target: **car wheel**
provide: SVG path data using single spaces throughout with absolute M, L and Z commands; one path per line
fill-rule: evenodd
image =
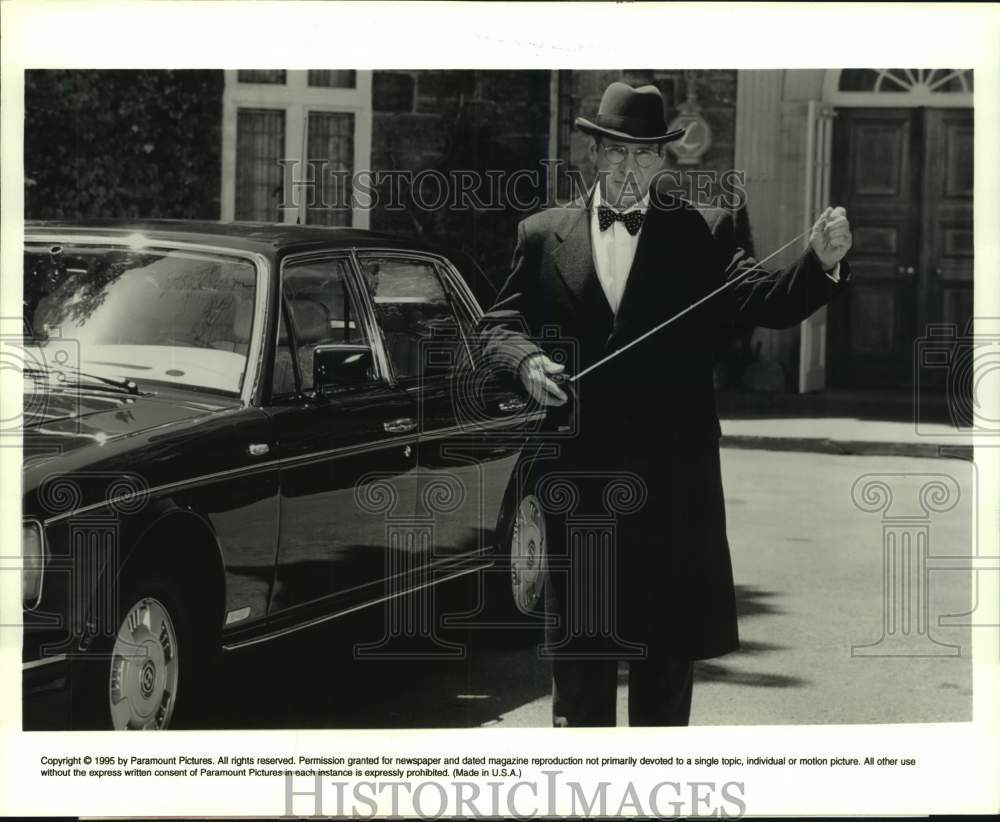
M 179 583 L 171 578 L 155 580 L 146 575 L 122 591 L 115 635 L 102 638 L 81 658 L 74 680 L 74 726 L 119 730 L 162 730 L 190 725 L 199 714 L 202 685 L 209 673 L 210 648 L 195 635 L 191 613 Z
M 533 614 L 541 611 L 546 571 L 546 525 L 544 513 L 536 496 L 529 493 L 522 497 L 515 512 L 511 531 L 509 563 L 511 595 L 514 606 L 520 613 Z
M 109 680 L 106 688 L 112 729 L 117 730 L 158 730 L 170 727 L 179 695 L 180 675 L 180 650 L 177 630 L 169 609 L 159 597 L 143 596 L 129 606 L 119 628 L 112 647 Z
M 543 597 L 546 568 L 546 534 L 544 514 L 536 495 L 524 491 L 509 509 L 501 533 L 505 535 L 500 541 L 500 551 L 495 566 L 486 573 L 485 609 L 482 615 L 485 623 L 494 627 L 515 629 L 539 627 L 543 609 Z M 522 630 L 493 632 L 494 639 L 512 639 L 517 635 L 526 638 Z

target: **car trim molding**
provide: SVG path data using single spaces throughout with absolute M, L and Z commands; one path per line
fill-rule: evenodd
M 453 426 L 421 434 L 415 433 L 307 454 L 281 458 L 238 467 L 151 487 L 146 493 L 151 498 L 157 494 L 180 490 L 225 479 L 288 467 L 296 467 L 326 460 L 352 456 L 393 447 L 417 444 L 419 440 L 429 441 L 469 432 L 469 426 Z M 46 518 L 42 524 L 46 527 L 66 519 L 103 508 L 128 498 L 128 493 L 109 498 Z M 539 416 L 544 416 L 544 411 L 532 414 L 498 420 L 494 423 L 478 423 L 475 430 L 513 427 Z
M 420 434 L 421 441 L 431 441 L 463 434 L 476 434 L 483 430 L 492 430 L 518 426 L 530 422 L 536 422 L 545 418 L 547 411 L 538 411 L 527 414 L 522 414 L 514 417 L 491 421 L 471 422 L 467 424 L 451 426 Z
M 417 434 L 390 438 L 372 442 L 332 449 L 326 451 L 272 460 L 238 467 L 163 484 L 149 488 L 146 493 L 150 498 L 160 493 L 180 490 L 242 475 L 247 475 L 288 466 L 304 465 L 319 461 L 354 455 L 416 442 Z M 124 494 L 52 516 L 43 521 L 45 526 L 81 514 L 102 508 L 128 498 L 128 494 Z
M 27 662 L 22 663 L 22 671 L 26 671 L 39 668 L 48 665 L 66 661 L 69 655 L 65 654 L 60 654 L 49 657 L 45 657 Z
M 342 610 L 332 612 L 303 622 L 297 623 L 267 634 L 250 639 L 228 643 L 223 643 L 222 648 L 227 651 L 236 650 L 282 637 L 298 631 L 318 625 L 326 622 L 393 599 L 410 595 L 419 590 L 486 569 L 493 565 L 493 560 L 459 571 L 405 590 L 351 606 Z

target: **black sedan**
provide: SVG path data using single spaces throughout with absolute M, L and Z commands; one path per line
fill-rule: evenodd
M 545 527 L 524 471 L 526 444 L 544 416 L 509 380 L 495 379 L 476 358 L 475 332 L 482 313 L 466 279 L 447 256 L 417 244 L 361 230 L 269 225 L 157 221 L 133 223 L 29 223 L 25 230 L 24 287 L 23 685 L 25 727 L 156 729 L 197 725 L 200 710 L 224 690 L 212 675 L 223 652 L 259 644 L 359 609 L 382 606 L 387 614 L 384 647 L 434 631 L 435 618 L 405 604 L 417 592 L 470 573 L 500 584 L 482 586 L 481 618 L 496 621 L 537 608 Z

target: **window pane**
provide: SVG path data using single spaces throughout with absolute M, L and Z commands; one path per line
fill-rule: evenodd
M 353 70 L 308 70 L 308 86 L 340 88 L 354 88 L 356 84 L 355 78 L 357 73 Z
M 285 268 L 283 286 L 293 323 L 297 357 L 301 375 L 303 390 L 311 390 L 313 386 L 313 349 L 319 344 L 349 343 L 364 344 L 368 341 L 347 285 L 347 267 L 345 261 L 330 260 L 293 265 Z
M 448 373 L 467 360 L 468 350 L 450 301 L 433 265 L 425 261 L 365 256 L 360 260 L 363 273 L 374 300 L 389 357 L 397 377 L 402 379 Z
M 284 110 L 254 109 L 239 109 L 237 121 L 235 220 L 254 221 L 281 221 L 279 206 L 283 171 L 277 161 L 284 156 L 285 131 Z
M 839 81 L 839 90 L 847 92 L 854 91 L 873 91 L 879 75 L 877 70 L 869 69 L 844 69 L 841 73 Z
M 307 137 L 307 159 L 313 163 L 314 173 L 322 176 L 321 201 L 307 210 L 306 222 L 312 225 L 348 226 L 352 224 L 351 197 L 352 190 L 350 176 L 353 171 L 354 129 L 354 114 L 347 112 L 325 112 L 311 111 L 308 116 Z
M 928 72 L 927 81 L 933 91 L 940 93 L 961 93 L 972 89 L 972 70 L 967 70 L 940 69 Z
M 245 83 L 270 84 L 286 84 L 286 72 L 283 70 L 238 70 L 237 75 L 238 82 Z

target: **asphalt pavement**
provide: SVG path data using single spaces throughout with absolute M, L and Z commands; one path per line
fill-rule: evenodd
M 722 449 L 729 536 L 736 580 L 742 648 L 736 653 L 697 663 L 692 725 L 953 722 L 971 720 L 971 617 L 958 616 L 972 609 L 970 557 L 974 552 L 975 465 L 966 460 Z M 418 659 L 358 658 L 357 643 L 379 641 L 385 615 L 369 609 L 282 641 L 258 646 L 227 659 L 224 674 L 226 697 L 210 724 L 222 728 L 325 728 L 542 727 L 550 725 L 549 667 L 537 654 L 538 628 L 501 632 L 472 628 L 443 628 Z M 905 599 L 905 566 L 885 563 L 886 533 L 903 539 L 903 531 L 929 539 L 926 607 L 902 613 L 890 606 Z M 458 613 L 476 601 L 474 586 L 462 581 L 435 588 L 435 607 L 442 612 Z M 619 718 L 627 716 L 624 666 L 619 693 Z

